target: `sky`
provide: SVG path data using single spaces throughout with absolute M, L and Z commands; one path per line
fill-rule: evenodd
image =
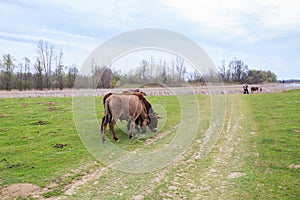
M 68 66 L 75 64 L 80 67 L 91 53 L 95 49 L 105 41 L 125 32 L 145 28 L 157 28 L 170 30 L 184 35 L 200 45 L 210 57 L 216 66 L 220 66 L 224 59 L 226 63 L 235 58 L 241 59 L 252 69 L 270 70 L 276 74 L 279 79 L 300 79 L 300 2 L 292 0 L 235 0 L 231 1 L 213 0 L 127 0 L 120 1 L 112 0 L 91 0 L 87 1 L 77 0 L 43 0 L 39 1 L 29 0 L 0 0 L 0 54 L 11 54 L 18 62 L 22 62 L 22 58 L 27 57 L 34 61 L 37 54 L 37 42 L 42 39 L 54 44 L 57 49 L 63 49 L 63 63 Z M 140 57 L 137 57 L 136 64 L 140 63 Z

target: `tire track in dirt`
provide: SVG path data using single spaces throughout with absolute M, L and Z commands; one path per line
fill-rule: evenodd
M 232 182 L 228 178 L 234 171 L 238 170 L 240 161 L 238 149 L 241 141 L 237 134 L 241 133 L 242 128 L 240 124 L 244 117 L 244 114 L 240 112 L 242 108 L 241 98 L 237 99 L 236 100 L 233 96 L 229 112 L 229 118 L 227 122 L 226 129 L 223 133 L 220 143 L 217 144 L 215 148 L 217 149 L 217 154 L 213 156 L 213 162 L 210 169 L 206 173 L 203 180 L 199 183 L 202 183 L 199 188 L 200 189 L 198 195 L 199 199 L 206 198 L 207 196 L 201 194 L 205 190 L 204 194 L 212 195 L 215 197 L 220 197 L 224 199 L 231 199 L 230 187 L 232 187 Z M 213 188 L 213 190 L 209 189 Z
M 243 128 L 239 125 L 243 119 L 244 115 L 240 113 L 238 108 L 236 108 L 241 106 L 236 104 L 239 102 L 231 102 L 229 114 L 229 118 L 227 122 L 226 129 L 223 133 L 222 138 L 220 138 L 220 142 L 216 145 L 217 153 L 214 157 L 213 162 L 209 170 L 207 170 L 202 181 L 200 181 L 200 184 L 197 189 L 197 198 L 200 199 L 207 198 L 210 196 L 216 197 L 220 197 L 223 199 L 231 199 L 230 187 L 232 183 L 228 178 L 233 176 L 232 175 L 234 168 L 238 170 L 239 163 L 239 157 L 233 156 L 238 150 L 239 145 L 241 141 L 237 136 L 237 133 Z
M 74 179 L 71 183 L 64 186 L 65 189 L 63 193 L 66 197 L 72 195 L 76 194 L 77 190 L 81 187 L 92 182 L 94 182 L 100 177 L 112 169 L 108 166 L 104 166 L 106 167 L 101 167 L 97 168 L 93 171 L 84 175 L 82 178 L 75 180 Z M 144 143 L 144 146 L 148 146 L 163 138 L 177 129 L 180 125 L 181 124 L 174 125 L 171 129 L 157 134 L 151 138 L 147 139 Z M 156 178 L 151 182 L 155 183 L 158 183 L 163 177 L 165 172 L 163 171 L 162 171 L 157 174 Z M 59 197 L 55 197 L 49 198 L 52 200 L 60 200 L 66 198 L 63 196 L 57 196 Z M 140 148 L 133 151 L 136 152 L 142 150 L 142 148 Z M 41 196 L 36 194 L 35 197 L 39 197 L 40 200 Z M 120 180 L 122 179 L 117 179 Z
M 163 169 L 160 170 L 156 172 L 155 173 L 152 179 L 149 180 L 149 184 L 147 186 L 147 190 L 143 190 L 138 192 L 140 193 L 132 197 L 132 199 L 139 199 L 139 197 L 144 197 L 149 198 L 153 198 L 148 196 L 155 193 L 156 193 L 156 188 L 160 185 L 164 183 L 168 178 L 170 171 L 179 166 L 184 166 L 185 168 L 186 159 L 190 156 L 191 158 L 191 148 L 193 147 L 189 147 L 189 148 L 186 153 L 185 153 L 181 155 L 172 163 Z M 176 181 L 178 180 L 173 180 L 171 184 L 167 187 L 170 191 L 175 190 L 180 187 L 180 183 Z M 159 194 L 161 197 L 159 198 L 166 199 L 170 199 L 168 198 L 174 199 L 174 195 L 173 197 L 170 192 L 165 193 L 161 190 L 159 190 Z M 187 173 L 183 172 L 185 170 L 178 171 L 178 176 L 182 176 L 183 177 L 187 175 Z M 200 127 L 199 133 L 200 135 L 204 134 L 204 130 L 203 132 Z M 195 138 L 197 144 L 201 143 L 200 139 Z M 177 196 L 178 199 L 183 199 L 184 196 Z M 175 129 L 177 128 L 181 125 L 179 124 L 172 128 Z M 202 115 L 203 114 L 208 114 L 207 111 L 203 111 Z M 194 184 L 190 183 L 189 182 L 188 186 L 192 186 Z M 206 103 L 205 101 L 204 106 L 207 105 L 207 101 Z M 166 197 L 167 198 L 162 198 L 162 197 Z M 205 122 L 202 123 L 205 124 Z
M 182 199 L 190 199 L 192 195 L 194 199 L 214 199 L 219 198 L 226 199 L 230 199 L 230 187 L 232 187 L 232 183 L 231 178 L 236 178 L 247 175 L 238 171 L 239 165 L 239 157 L 233 155 L 237 153 L 241 140 L 237 137 L 242 128 L 240 124 L 244 118 L 244 114 L 240 112 L 242 104 L 240 99 L 233 99 L 230 105 L 230 109 L 227 110 L 227 119 L 226 126 L 222 133 L 218 142 L 211 153 L 211 156 L 213 161 L 208 168 L 197 169 L 197 166 L 205 159 L 201 151 L 202 142 L 197 142 L 200 144 L 197 149 L 193 149 L 194 153 L 186 160 L 183 159 L 178 165 L 179 167 L 174 174 L 174 177 L 166 183 L 168 190 L 167 192 L 160 191 L 161 198 Z M 199 174 L 200 180 L 195 180 L 194 174 Z

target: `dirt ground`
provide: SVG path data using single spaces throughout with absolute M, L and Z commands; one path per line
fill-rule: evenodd
M 1 199 L 14 199 L 20 197 L 24 198 L 31 194 L 33 194 L 40 190 L 41 190 L 41 188 L 35 185 L 27 183 L 22 183 L 20 184 L 15 184 L 7 187 L 2 190 Z
M 0 91 L 0 98 L 16 98 L 47 97 L 60 97 L 83 96 L 102 96 L 109 92 L 120 92 L 129 89 L 137 89 L 135 88 L 118 88 L 114 89 L 77 89 L 55 90 L 47 90 L 39 91 L 35 90 L 25 91 L 20 91 L 16 90 L 12 91 Z M 203 86 L 179 87 L 172 87 L 150 88 L 141 88 L 140 90 L 144 91 L 147 95 L 152 96 L 175 95 L 203 94 L 235 94 L 243 92 L 242 85 L 225 85 L 217 86 L 213 85 L 211 86 Z M 249 92 L 251 87 L 262 87 L 262 93 L 271 93 L 300 88 L 300 84 L 264 84 L 262 85 L 249 85 Z

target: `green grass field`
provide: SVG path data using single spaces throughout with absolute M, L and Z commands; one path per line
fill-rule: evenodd
M 283 93 L 266 95 L 251 95 L 245 98 L 251 110 L 249 118 L 249 122 L 254 122 L 251 128 L 256 134 L 247 139 L 246 147 L 247 151 L 244 159 L 247 164 L 243 168 L 249 175 L 239 182 L 240 190 L 242 194 L 244 193 L 246 197 L 258 199 L 300 199 L 300 123 L 300 90 Z
M 28 99 L 1 99 L 0 118 L 1 125 L 0 130 L 0 169 L 1 185 L 8 185 L 16 183 L 25 182 L 36 184 L 40 186 L 45 186 L 55 179 L 63 174 L 67 173 L 70 169 L 75 168 L 93 159 L 86 150 L 78 137 L 72 118 L 72 111 L 71 98 L 32 98 Z M 53 148 L 57 144 L 68 144 L 63 148 Z
M 98 177 L 80 187 L 77 192 L 65 197 L 72 199 L 128 199 L 139 197 L 146 199 L 178 198 L 199 199 L 299 199 L 300 195 L 300 111 L 300 89 L 283 93 L 274 94 L 228 95 L 226 99 L 226 111 L 224 119 L 224 126 L 221 131 L 218 139 L 209 153 L 204 157 L 199 156 L 211 118 L 211 100 L 209 96 L 198 96 L 200 111 L 200 123 L 194 141 L 188 150 L 178 161 L 162 169 L 149 173 L 134 174 L 108 169 Z M 65 186 L 100 168 L 106 168 L 101 162 L 95 162 L 95 158 L 86 150 L 79 137 L 73 120 L 72 105 L 72 98 L 15 98 L 11 99 L 0 99 L 0 189 L 18 183 L 31 183 L 45 188 L 53 183 L 57 184 L 41 196 L 46 197 L 64 195 Z M 160 121 L 160 133 L 173 130 L 162 138 L 155 139 L 155 134 L 148 133 L 144 136 L 129 140 L 128 135 L 122 131 L 122 126 L 126 126 L 124 122 L 116 131 L 121 142 L 117 144 L 120 148 L 130 151 L 143 148 L 160 148 L 169 143 L 175 136 L 174 132 L 180 121 L 180 109 L 176 97 L 165 96 L 163 97 L 147 97 L 152 104 L 159 104 L 158 111 L 164 111 L 165 118 Z M 100 123 L 103 111 L 101 103 L 102 97 L 96 97 L 96 108 L 97 118 Z M 156 140 L 152 145 L 144 146 L 148 138 Z M 65 144 L 64 148 L 54 148 L 58 144 Z M 111 139 L 111 135 L 107 131 L 107 137 Z M 88 167 L 79 168 L 88 163 Z M 101 140 L 99 130 L 99 141 Z

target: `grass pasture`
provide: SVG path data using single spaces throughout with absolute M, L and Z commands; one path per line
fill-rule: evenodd
M 39 186 L 43 192 L 28 198 L 45 198 L 62 196 L 67 199 L 200 199 L 299 199 L 300 193 L 300 90 L 295 90 L 277 94 L 227 95 L 226 100 L 226 111 L 224 119 L 224 125 L 219 138 L 209 154 L 203 158 L 199 155 L 211 118 L 210 96 L 196 96 L 199 103 L 201 122 L 192 145 L 178 161 L 160 170 L 149 173 L 132 174 L 111 169 L 96 161 L 89 153 L 79 138 L 73 121 L 72 104 L 72 98 L 22 98 L 0 99 L 0 192 L 10 185 L 21 183 L 29 183 Z M 157 96 L 148 98 L 152 104 L 159 104 L 157 111 L 164 114 L 160 124 L 162 128 L 158 133 L 169 133 L 158 138 L 156 134 L 147 133 L 132 140 L 121 130 L 127 125 L 123 123 L 116 131 L 120 140 L 119 147 L 128 151 L 144 148 L 159 148 L 169 143 L 180 122 L 180 108 L 175 96 Z M 78 181 L 91 174 L 94 176 L 87 182 L 77 187 L 75 191 L 65 195 L 65 191 Z M 103 112 L 101 104 L 102 98 L 96 97 L 97 106 L 96 111 L 99 122 Z M 150 139 L 154 142 L 148 145 L 146 141 Z M 111 134 L 107 131 L 107 137 L 111 138 Z M 93 174 L 97 169 L 99 173 Z
M 1 99 L 0 118 L 1 125 L 0 128 L 0 168 L 1 186 L 26 182 L 36 184 L 43 187 L 62 175 L 68 172 L 71 168 L 75 168 L 92 159 L 92 158 L 81 143 L 75 128 L 72 117 L 72 111 L 71 98 L 41 98 L 17 99 Z M 68 145 L 63 148 L 54 148 L 58 144 Z

